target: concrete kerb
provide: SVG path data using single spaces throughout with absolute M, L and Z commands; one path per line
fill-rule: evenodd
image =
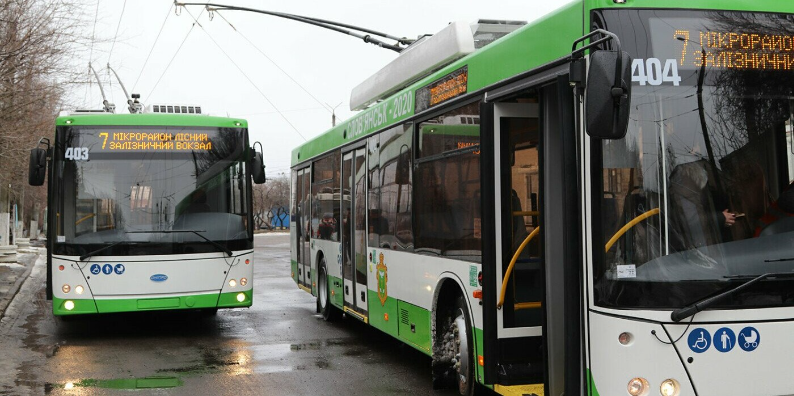
M 16 256 L 20 259 L 18 261 L 23 261 L 25 268 L 21 275 L 16 278 L 12 286 L 4 295 L 0 295 L 0 319 L 2 319 L 8 306 L 19 291 L 23 283 L 26 281 L 42 252 L 37 249 L 34 253 L 31 248 L 31 253 Z

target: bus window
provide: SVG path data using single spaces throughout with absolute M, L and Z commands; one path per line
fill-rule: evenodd
M 410 165 L 412 129 L 412 123 L 395 127 L 383 132 L 378 136 L 380 145 L 378 152 L 378 171 L 377 182 L 378 187 L 377 192 L 370 191 L 370 204 L 369 219 L 371 240 L 369 245 L 389 249 L 411 251 L 413 247 L 413 239 L 411 213 L 411 187 Z M 378 206 L 373 205 L 373 201 L 378 202 Z
M 451 257 L 476 262 L 481 262 L 480 167 L 479 144 L 480 125 L 461 124 L 461 115 L 479 115 L 479 103 L 473 103 L 421 123 L 418 127 L 420 148 L 416 169 L 416 205 L 414 209 L 416 222 L 415 251 L 424 253 Z

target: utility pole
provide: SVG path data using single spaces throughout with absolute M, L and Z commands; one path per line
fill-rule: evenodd
M 341 105 L 343 103 L 341 102 L 335 106 L 330 106 L 327 102 L 326 104 L 332 111 L 332 126 L 333 128 L 336 124 L 336 120 L 335 109 Z

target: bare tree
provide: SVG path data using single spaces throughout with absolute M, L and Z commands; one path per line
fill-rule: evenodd
M 27 158 L 29 151 L 42 136 L 51 137 L 55 118 L 62 104 L 67 84 L 76 80 L 76 59 L 89 41 L 83 31 L 82 4 L 67 0 L 0 0 L 0 212 L 8 212 L 12 204 L 17 204 L 24 214 L 22 221 L 37 217 L 33 209 L 46 207 L 46 189 L 35 189 L 27 187 Z
M 279 176 L 271 178 L 264 184 L 254 186 L 253 191 L 254 221 L 258 228 L 272 228 L 273 224 L 272 219 L 279 218 L 282 222 L 286 221 L 289 209 L 290 187 L 289 178 L 282 173 Z

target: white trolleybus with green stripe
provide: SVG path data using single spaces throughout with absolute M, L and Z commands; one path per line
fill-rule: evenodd
M 392 62 L 352 91 L 350 107 L 361 112 L 292 151 L 291 273 L 300 288 L 317 297 L 318 309 L 327 320 L 343 314 L 383 331 L 431 357 L 434 386 L 451 386 L 466 395 L 486 386 L 504 395 L 794 395 L 794 378 L 789 372 L 794 352 L 794 145 L 791 138 L 794 92 L 794 3 L 777 1 L 577 0 L 529 24 L 493 21 L 454 24 L 411 45 Z
M 56 119 L 54 139 L 43 138 L 30 155 L 30 185 L 42 185 L 47 179 L 47 297 L 52 300 L 53 313 L 58 316 L 140 311 L 192 309 L 215 313 L 220 308 L 250 307 L 253 299 L 253 254 L 252 183 L 263 183 L 265 179 L 262 154 L 249 147 L 247 120 L 203 115 L 201 107 L 172 104 L 151 105 L 145 111 L 137 99 L 129 101 L 131 114 L 114 114 L 114 106 L 106 104 L 105 110 L 64 112 Z

